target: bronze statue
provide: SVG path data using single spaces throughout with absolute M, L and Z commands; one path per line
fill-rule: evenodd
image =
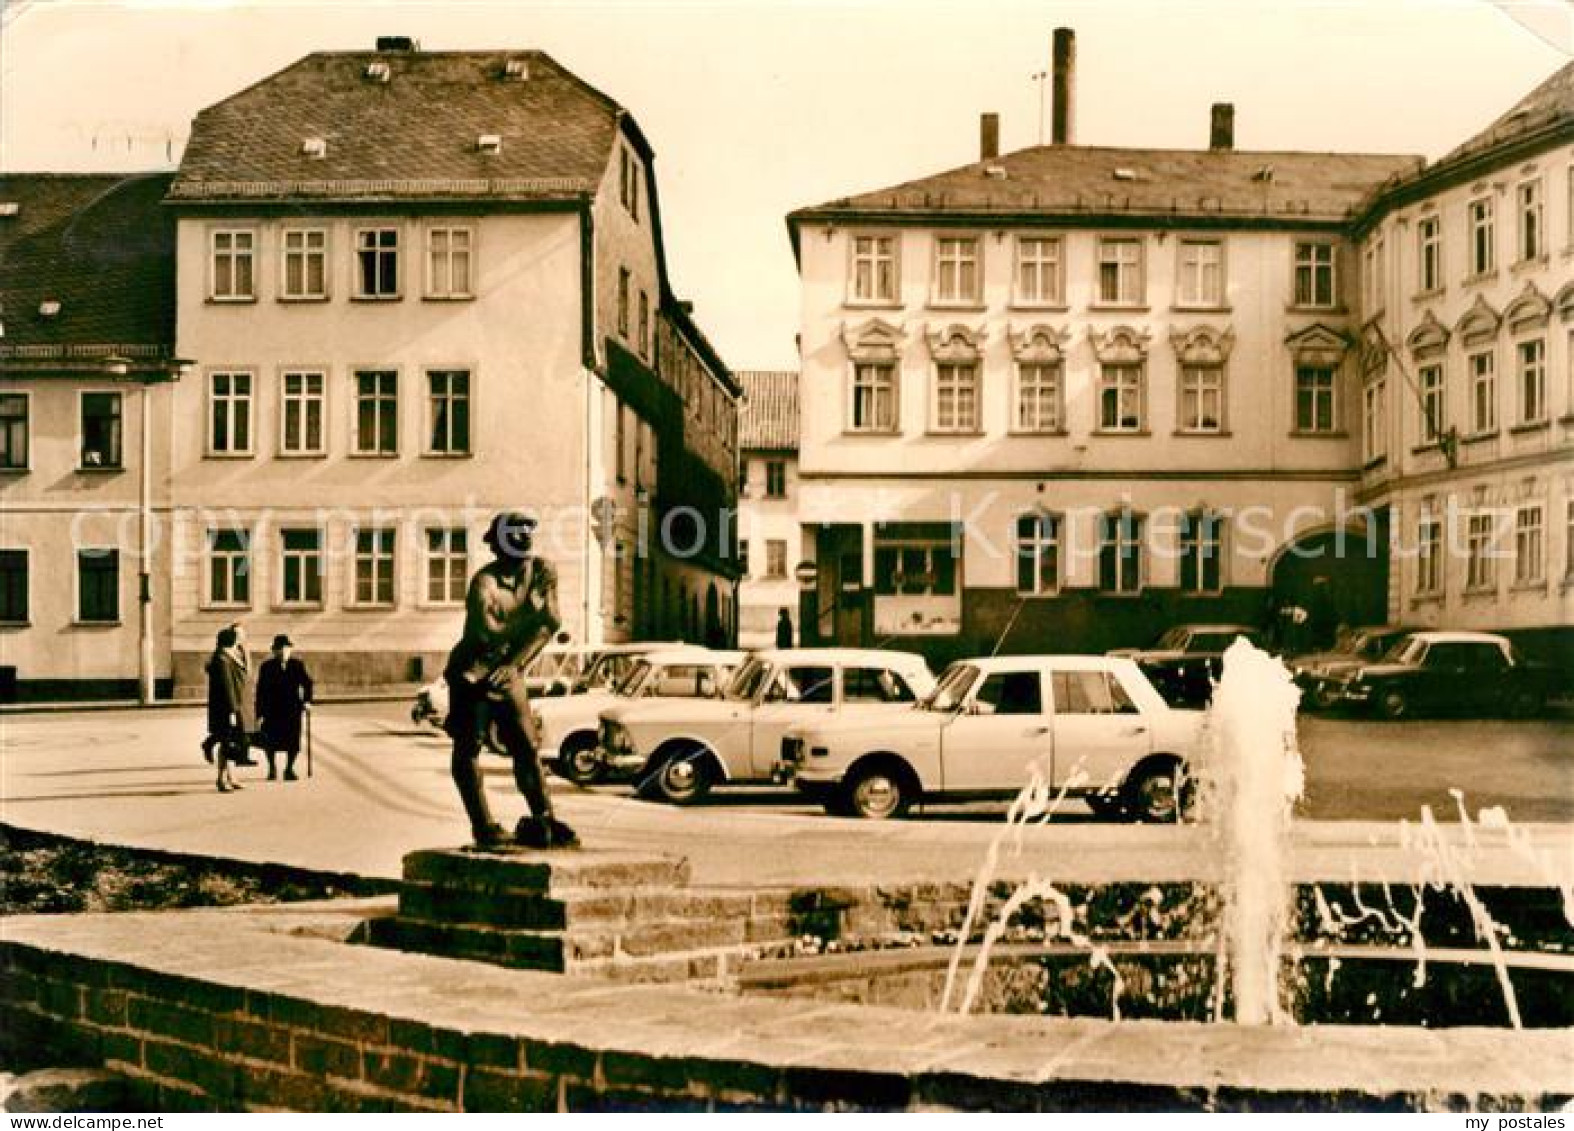
M 478 847 L 495 848 L 509 843 L 508 833 L 493 818 L 483 788 L 478 758 L 489 726 L 512 760 L 514 780 L 530 811 L 517 825 L 512 841 L 533 848 L 574 847 L 578 836 L 554 815 L 538 757 L 538 731 L 528 704 L 524 673 L 560 626 L 556 572 L 548 562 L 531 554 L 536 519 L 517 511 L 495 515 L 484 537 L 495 559 L 476 572 L 468 586 L 464 632 L 450 653 L 444 671 L 451 697 L 445 729 L 453 740 L 451 769 Z

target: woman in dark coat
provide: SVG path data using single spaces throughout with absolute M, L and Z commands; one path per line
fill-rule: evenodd
M 277 778 L 276 755 L 282 751 L 287 757 L 284 781 L 298 780 L 294 769 L 301 743 L 302 719 L 312 700 L 313 685 L 304 663 L 291 655 L 293 646 L 288 636 L 280 634 L 272 641 L 272 656 L 260 666 L 256 694 L 256 712 L 268 764 L 268 780 Z
M 249 663 L 244 644 L 244 630 L 237 624 L 219 631 L 215 650 L 207 665 L 208 683 L 207 711 L 209 733 L 216 741 L 217 788 L 221 793 L 240 789 L 230 771 L 231 762 L 244 760 L 247 748 L 247 723 L 245 715 L 245 689 L 249 673 Z

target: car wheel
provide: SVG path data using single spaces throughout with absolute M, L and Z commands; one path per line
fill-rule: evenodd
M 1128 781 L 1125 791 L 1125 808 L 1128 814 L 1137 820 L 1150 823 L 1173 823 L 1179 819 L 1182 806 L 1179 783 L 1180 767 L 1176 762 L 1153 763 L 1141 769 Z
M 1116 819 L 1124 815 L 1125 804 L 1120 797 L 1112 795 L 1089 795 L 1084 800 L 1093 815 L 1102 819 Z
M 1396 720 L 1408 717 L 1411 712 L 1411 706 L 1407 695 L 1399 689 L 1390 689 L 1382 692 L 1378 697 L 1377 706 L 1379 712 L 1385 719 Z
M 655 792 L 661 799 L 676 805 L 688 805 L 700 800 L 710 791 L 714 777 L 707 755 L 701 748 L 693 747 L 676 752 L 662 763 L 655 775 Z
M 588 786 L 601 780 L 606 771 L 597 755 L 597 744 L 594 736 L 587 734 L 569 736 L 562 746 L 558 761 L 558 768 L 562 776 L 577 785 Z
M 1522 689 L 1513 694 L 1509 700 L 1508 712 L 1512 718 L 1525 719 L 1534 717 L 1540 714 L 1543 708 L 1543 703 L 1541 698 L 1534 690 Z
M 913 799 L 904 774 L 884 765 L 875 765 L 860 770 L 847 782 L 843 799 L 844 811 L 859 818 L 877 820 L 898 817 L 906 811 Z

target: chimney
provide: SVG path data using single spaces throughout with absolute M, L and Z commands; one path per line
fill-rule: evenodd
M 1230 103 L 1213 103 L 1211 110 L 1211 124 L 1209 149 L 1214 150 L 1232 150 L 1234 146 L 1234 106 Z
M 407 53 L 419 51 L 419 43 L 411 37 L 405 36 L 378 36 L 375 42 L 376 51 L 380 53 Z
M 1051 140 L 1054 145 L 1072 144 L 1074 134 L 1075 39 L 1074 30 L 1070 28 L 1056 28 L 1053 33 L 1052 66 L 1052 123 Z
M 993 112 L 980 114 L 980 161 L 987 162 L 995 160 L 999 155 L 999 114 Z

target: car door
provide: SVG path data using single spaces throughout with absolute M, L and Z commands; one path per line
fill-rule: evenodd
M 798 664 L 779 668 L 753 711 L 750 729 L 749 780 L 768 780 L 786 730 L 794 724 L 823 721 L 831 715 L 836 701 L 837 668 L 824 664 Z
M 1132 766 L 1152 750 L 1151 726 L 1113 672 L 1100 669 L 1054 670 L 1051 680 L 1055 750 L 1053 783 L 1057 788 L 1070 784 L 1093 788 L 1114 787 L 1123 782 Z
M 1465 686 L 1461 697 L 1463 705 L 1475 712 L 1495 712 L 1507 707 L 1515 690 L 1510 678 L 1511 674 L 1508 659 L 1497 644 L 1468 644 L 1464 653 Z
M 1003 792 L 1019 790 L 1030 781 L 1034 762 L 1038 762 L 1047 776 L 1053 752 L 1053 738 L 1040 668 L 1025 666 L 988 672 L 961 709 L 941 732 L 942 788 L 948 792 L 988 791 Z
M 1476 693 L 1470 686 L 1469 655 L 1472 645 L 1452 642 L 1438 642 L 1429 645 L 1421 665 L 1418 681 L 1418 697 L 1424 705 L 1450 711 L 1471 708 Z

